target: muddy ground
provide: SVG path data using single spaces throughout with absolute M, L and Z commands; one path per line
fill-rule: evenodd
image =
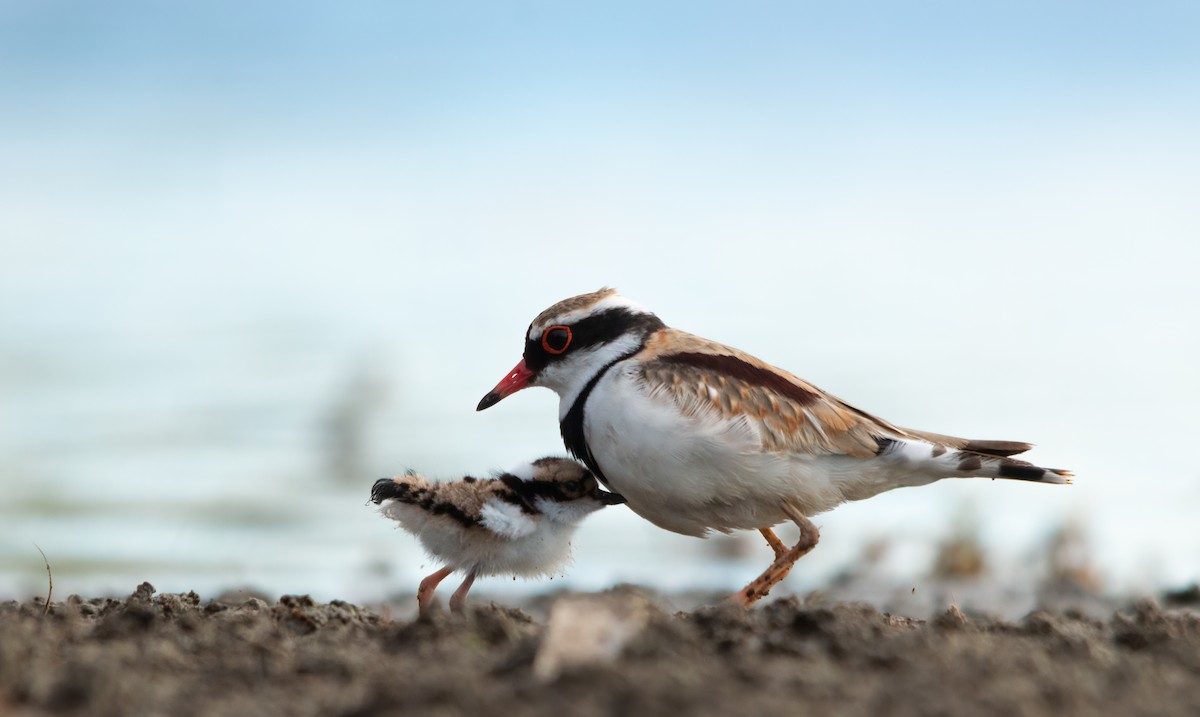
M 720 605 L 672 615 L 661 600 L 629 587 L 594 596 L 562 596 L 547 600 L 536 620 L 520 610 L 476 602 L 464 618 L 440 612 L 423 621 L 341 603 L 317 604 L 303 596 L 285 596 L 272 604 L 255 598 L 205 602 L 193 593 L 155 595 L 147 583 L 126 600 L 70 598 L 45 610 L 40 600 L 0 603 L 0 715 L 363 715 L 380 714 L 715 715 L 740 714 L 917 715 L 1200 715 L 1200 621 L 1194 603 L 1180 607 L 1143 600 L 1099 620 L 1073 611 L 1035 612 L 1014 622 L 965 615 L 953 607 L 926 621 L 894 616 L 861 605 L 770 598 L 753 611 Z

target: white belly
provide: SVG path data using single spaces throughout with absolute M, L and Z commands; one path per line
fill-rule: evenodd
M 682 415 L 670 398 L 650 395 L 639 383 L 630 368 L 615 367 L 596 386 L 585 405 L 584 430 L 588 447 L 612 489 L 626 497 L 630 509 L 659 526 L 678 533 L 701 536 L 711 529 L 722 531 L 771 527 L 788 519 L 782 507 L 786 501 L 808 517 L 828 510 L 849 499 L 860 499 L 894 487 L 930 482 L 935 477 L 913 476 L 901 480 L 887 462 L 836 455 L 817 455 L 765 451 L 756 426 L 745 418 L 726 419 L 715 414 Z
M 479 527 L 466 528 L 443 516 L 433 516 L 417 506 L 390 500 L 381 510 L 384 514 L 398 521 L 404 529 L 415 535 L 428 553 L 446 565 L 465 572 L 475 571 L 479 577 L 493 575 L 552 576 L 570 560 L 570 539 L 576 527 L 542 519 L 532 533 L 515 538 L 499 536 Z

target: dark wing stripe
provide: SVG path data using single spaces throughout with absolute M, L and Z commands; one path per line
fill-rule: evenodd
M 820 400 L 819 394 L 798 385 L 773 371 L 758 367 L 734 356 L 694 352 L 685 352 L 661 356 L 658 360 L 665 362 L 688 366 L 720 374 L 737 379 L 751 385 L 764 387 L 792 400 L 801 406 L 813 405 Z
M 1025 452 L 1031 448 L 1030 444 L 1021 442 L 1009 441 L 981 440 L 969 440 L 962 446 L 962 450 L 1000 457 L 1005 457 Z

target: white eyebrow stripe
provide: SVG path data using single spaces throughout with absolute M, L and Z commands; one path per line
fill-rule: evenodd
M 535 466 L 529 462 L 525 462 L 513 467 L 508 473 L 517 477 L 524 481 L 530 481 L 534 479 L 536 471 Z
M 640 314 L 652 314 L 646 307 L 619 294 L 612 294 L 586 307 L 577 309 L 556 317 L 553 323 L 546 326 L 563 325 L 572 325 L 580 320 L 592 315 L 614 308 L 624 308 Z M 540 335 L 541 331 L 538 326 L 531 326 L 527 334 L 527 340 L 532 340 L 536 335 Z

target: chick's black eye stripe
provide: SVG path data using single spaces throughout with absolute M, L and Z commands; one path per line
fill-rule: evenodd
M 560 500 L 569 500 L 579 497 L 574 492 L 568 491 L 562 483 L 556 481 L 536 480 L 524 480 L 512 474 L 506 474 L 498 478 L 509 491 L 500 496 L 502 500 L 527 508 L 526 512 L 532 513 L 537 511 L 533 504 L 537 497 Z

